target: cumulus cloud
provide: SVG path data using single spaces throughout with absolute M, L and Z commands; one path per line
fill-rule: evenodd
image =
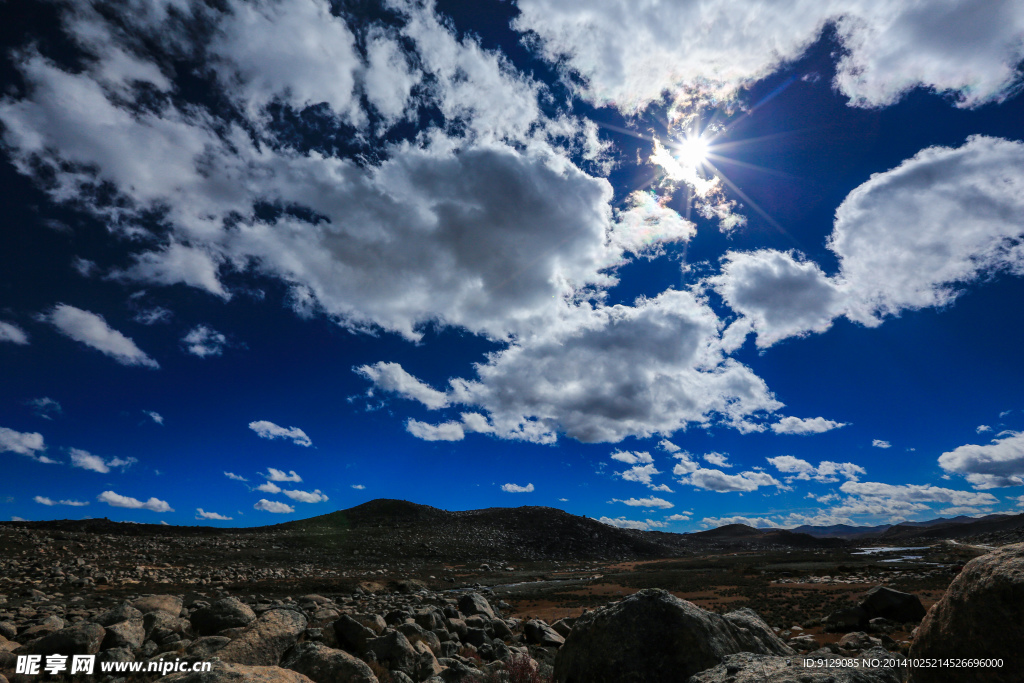
M 224 471 L 224 475 L 230 479 L 244 482 L 249 481 L 244 477 L 230 472 Z
M 261 499 L 254 504 L 254 509 L 274 513 L 293 513 L 295 508 L 285 503 L 274 501 L 270 501 L 265 499 Z
M 0 321 L 0 342 L 5 341 L 20 345 L 27 345 L 29 342 L 29 336 L 19 327 L 11 323 Z
M 997 504 L 998 500 L 992 494 L 961 491 L 928 485 L 895 485 L 876 482 L 862 482 L 846 481 L 839 487 L 842 492 L 863 497 L 880 498 L 910 503 L 942 503 L 958 506 L 984 506 Z
M 652 476 L 662 473 L 652 464 L 646 464 L 644 465 L 636 465 L 629 469 L 623 472 L 617 472 L 616 475 L 627 481 L 632 481 L 645 484 L 652 487 Z
M 967 444 L 942 454 L 938 460 L 940 467 L 948 473 L 961 475 L 977 489 L 987 489 L 1001 487 L 1024 485 L 1024 432 L 1006 432 L 998 435 L 988 444 L 983 445 Z
M 891 448 L 891 443 L 885 440 L 875 439 L 872 442 L 872 446 L 878 448 L 882 449 L 886 449 Z
M 727 454 L 723 454 L 715 452 L 704 454 L 703 459 L 712 464 L 721 467 L 731 468 L 733 465 L 729 463 Z
M 317 503 L 329 500 L 327 496 L 322 493 L 319 489 L 310 492 L 298 490 L 284 490 L 283 493 L 289 498 L 298 502 L 311 503 Z
M 226 336 L 205 325 L 196 325 L 181 339 L 188 353 L 202 358 L 221 355 L 227 343 Z
M 354 368 L 354 371 L 371 381 L 375 386 L 385 391 L 395 393 L 405 398 L 415 400 L 421 403 L 429 409 L 438 409 L 447 407 L 448 400 L 445 394 L 432 388 L 405 371 L 398 363 L 379 362 L 372 365 L 365 365 Z
M 174 512 L 167 502 L 158 499 L 153 497 L 144 502 L 134 498 L 120 495 L 112 491 L 104 491 L 98 496 L 98 500 L 115 507 L 135 509 L 143 509 L 155 512 Z
M 451 421 L 436 425 L 434 425 L 413 419 L 409 419 L 406 424 L 406 430 L 414 436 L 420 439 L 428 441 L 460 441 L 464 439 L 465 435 L 465 431 L 463 425 L 458 422 Z
M 706 517 L 702 519 L 701 524 L 708 528 L 716 528 L 722 526 L 736 524 L 740 524 L 756 528 L 777 528 L 783 526 L 778 522 L 766 517 L 751 517 L 738 515 L 740 516 L 718 517 Z
M 584 97 L 598 105 L 612 105 L 632 113 L 662 99 L 667 90 L 679 102 L 727 98 L 743 85 L 758 79 L 799 57 L 831 24 L 841 47 L 833 86 L 851 99 L 853 106 L 885 106 L 898 100 L 906 91 L 918 86 L 951 94 L 961 106 L 970 107 L 1001 100 L 1016 90 L 1020 77 L 1015 68 L 1024 55 L 1019 37 L 1024 27 L 1024 13 L 1015 3 L 978 0 L 926 7 L 868 0 L 788 0 L 782 3 L 732 0 L 707 4 L 665 0 L 634 6 L 611 0 L 569 4 L 555 0 L 521 0 L 514 27 L 530 36 L 548 60 L 574 75 Z
M 19 432 L 5 427 L 0 427 L 0 452 L 12 452 L 38 459 L 41 451 L 45 450 L 44 437 L 38 433 Z
M 822 433 L 845 426 L 848 424 L 826 419 L 822 417 L 810 418 L 782 417 L 778 422 L 771 425 L 771 429 L 778 434 L 798 434 L 802 435 Z
M 302 478 L 293 470 L 287 473 L 274 468 L 268 467 L 267 472 L 264 476 L 270 481 L 277 482 L 301 482 Z
M 673 474 L 680 476 L 691 474 L 700 468 L 699 464 L 693 460 L 691 454 L 685 451 L 681 451 L 672 456 L 679 461 L 673 468 Z
M 216 520 L 223 521 L 228 521 L 234 518 L 227 516 L 214 512 L 209 512 L 205 511 L 201 508 L 197 508 L 196 513 L 196 519 Z
M 152 411 L 144 410 L 143 412 L 153 420 L 156 424 L 160 425 L 164 425 L 164 420 L 163 416 L 156 412 Z
M 308 447 L 312 445 L 312 442 L 302 429 L 295 427 L 284 428 L 266 420 L 262 420 L 249 423 L 249 428 L 262 438 L 271 439 L 283 438 L 291 441 L 295 444 Z
M 671 509 L 675 504 L 661 498 L 652 497 L 646 498 L 632 498 L 625 500 L 613 499 L 608 502 L 620 502 L 633 507 L 640 507 L 656 509 Z
M 765 472 L 753 471 L 747 471 L 732 475 L 713 469 L 699 468 L 680 479 L 680 483 L 687 484 L 703 489 L 721 492 L 746 492 L 753 491 L 763 486 L 782 486 L 781 482 Z
M 865 469 L 853 463 L 840 463 L 829 461 L 821 461 L 817 467 L 804 460 L 788 455 L 766 458 L 778 471 L 792 476 L 786 478 L 787 482 L 795 480 L 814 480 L 825 483 L 832 483 L 838 481 L 837 475 L 841 476 L 848 480 L 855 481 L 862 475 L 867 474 Z
M 358 490 L 365 490 L 367 486 L 360 484 L 354 484 L 350 486 L 352 487 L 351 488 Z
M 615 451 L 610 457 L 615 460 L 631 465 L 642 464 L 649 464 L 653 463 L 653 457 L 647 452 L 629 452 Z
M 256 490 L 263 492 L 274 494 L 280 493 L 282 490 L 282 488 L 270 481 L 268 481 L 256 487 Z
M 738 331 L 754 330 L 759 347 L 768 347 L 782 339 L 828 329 L 835 317 L 842 316 L 871 327 L 902 311 L 941 306 L 953 302 L 967 284 L 1000 271 L 1024 273 L 1021 219 L 1024 214 L 1024 143 L 974 135 L 958 148 L 936 146 L 924 149 L 895 168 L 875 175 L 848 195 L 837 210 L 833 230 L 826 244 L 840 262 L 836 276 L 826 276 L 817 265 L 801 260 L 799 255 L 766 250 L 742 253 L 731 252 L 724 257 L 722 272 L 706 280 L 740 316 Z
M 123 470 L 138 462 L 136 458 L 132 457 L 124 458 L 117 457 L 107 460 L 81 449 L 75 448 L 71 448 L 69 452 L 72 466 L 100 473 L 109 473 L 112 468 L 119 467 Z
M 525 486 L 518 485 L 513 483 L 506 483 L 500 487 L 502 491 L 510 493 L 518 493 L 531 492 L 535 491 L 533 483 L 529 483 Z
M 62 505 L 79 507 L 80 506 L 85 506 L 89 505 L 89 501 L 63 500 L 55 501 L 47 497 L 41 496 L 35 496 L 33 500 L 37 503 L 49 506 Z
M 108 325 L 105 319 L 100 315 L 61 303 L 56 305 L 44 318 L 52 324 L 61 332 L 72 339 L 110 356 L 123 365 L 158 368 L 159 364 L 137 347 L 134 341 Z
M 657 527 L 663 527 L 667 525 L 665 522 L 661 522 L 654 520 L 648 519 L 644 521 L 634 520 L 630 520 L 623 517 L 616 518 L 612 518 L 605 516 L 601 516 L 598 521 L 607 525 L 619 528 L 642 530 L 647 530 Z
M 681 448 L 675 444 L 671 442 L 666 439 L 662 439 L 657 446 L 663 450 L 670 453 L 675 453 L 680 452 Z
M 692 512 L 690 513 L 682 514 L 680 513 L 674 514 L 665 518 L 665 521 L 670 522 L 685 521 L 689 521 L 691 518 Z

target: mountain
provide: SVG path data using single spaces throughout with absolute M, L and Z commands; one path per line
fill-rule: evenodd
M 910 521 L 902 522 L 897 525 L 857 526 L 841 524 L 826 526 L 804 525 L 793 529 L 794 532 L 803 533 L 819 538 L 867 539 L 872 538 L 883 539 L 909 537 L 916 533 L 913 529 L 927 529 L 933 527 L 941 527 L 967 525 L 962 535 L 971 535 L 985 532 L 978 530 L 986 527 L 974 525 L 980 522 L 993 522 L 1020 517 L 1020 515 L 993 514 L 982 517 L 959 516 L 951 518 L 939 518 L 923 521 Z M 936 537 L 953 538 L 940 533 Z M 1017 528 L 1012 522 L 1008 528 Z M 899 529 L 890 533 L 897 526 Z
M 843 540 L 835 538 L 818 538 L 806 533 L 774 528 L 756 528 L 741 524 L 731 524 L 704 531 L 686 534 L 686 538 L 726 546 L 757 546 L 774 545 L 790 547 L 835 547 L 845 545 Z

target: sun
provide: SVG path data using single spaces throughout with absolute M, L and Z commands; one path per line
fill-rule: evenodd
M 700 169 L 704 165 L 707 160 L 710 149 L 709 141 L 702 135 L 688 135 L 673 145 L 673 149 L 674 155 L 681 165 L 686 168 Z

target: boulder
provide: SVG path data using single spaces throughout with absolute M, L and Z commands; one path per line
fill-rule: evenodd
M 52 654 L 60 654 L 65 656 L 96 654 L 100 649 L 101 644 L 106 636 L 106 630 L 98 624 L 87 622 L 83 622 L 70 627 L 59 630 L 32 643 L 29 647 L 33 653 L 45 655 Z
M 866 611 L 858 605 L 834 611 L 822 620 L 822 625 L 826 632 L 843 633 L 866 630 L 869 624 L 869 620 Z
M 161 683 L 312 683 L 311 679 L 300 673 L 287 669 L 274 666 L 250 666 L 214 661 L 209 672 L 183 672 L 169 675 L 158 679 Z
M 286 609 L 272 609 L 263 613 L 248 629 L 217 652 L 217 656 L 224 661 L 253 666 L 277 666 L 285 652 L 296 643 L 306 628 L 307 623 L 305 617 L 299 612 Z
M 358 621 L 347 615 L 343 615 L 334 622 L 333 626 L 337 642 L 342 648 L 358 654 L 366 653 L 366 642 L 377 636 L 374 631 L 366 627 Z
M 194 630 L 200 635 L 212 635 L 225 629 L 246 626 L 256 619 L 256 613 L 249 607 L 233 596 L 216 601 L 210 606 L 198 609 L 190 617 L 190 621 Z
M 866 593 L 859 602 L 860 607 L 865 611 L 868 620 L 880 617 L 899 623 L 918 622 L 924 617 L 926 612 L 918 596 L 912 594 L 899 591 L 883 586 L 875 586 Z
M 221 636 L 207 636 L 198 638 L 189 645 L 186 650 L 187 654 L 201 660 L 210 659 L 214 653 L 219 651 L 230 642 L 229 638 Z
M 182 597 L 168 595 L 153 595 L 141 597 L 133 602 L 132 606 L 144 614 L 151 612 L 158 611 L 166 612 L 174 617 L 180 616 L 183 603 Z
M 791 655 L 795 652 L 778 638 L 765 623 L 749 610 L 734 613 L 731 618 L 706 611 L 661 589 L 645 589 L 619 602 L 585 614 L 578 620 L 555 658 L 554 679 L 559 683 L 677 683 L 689 676 L 719 664 L 726 655 L 742 652 L 771 655 Z
M 1024 641 L 1024 544 L 1013 544 L 970 561 L 948 587 L 945 594 L 931 609 L 920 625 L 910 650 L 910 658 L 936 658 L 1003 659 L 1003 668 L 971 668 L 970 681 L 983 682 L 1020 681 L 1021 645 Z M 941 683 L 966 680 L 962 668 L 917 668 L 913 674 L 913 683 Z
M 529 620 L 524 625 L 524 633 L 528 642 L 532 644 L 553 647 L 559 647 L 564 644 L 565 638 L 546 623 L 540 620 Z
M 802 667 L 802 659 L 749 653 L 740 653 L 726 656 L 720 664 L 691 676 L 686 683 L 900 683 L 902 679 L 902 670 L 893 668 L 878 668 L 862 667 L 844 668 L 832 667 L 820 669 Z M 895 656 L 879 648 L 863 653 L 862 657 L 881 660 Z
M 462 614 L 469 616 L 477 614 L 485 615 L 492 620 L 495 616 L 493 610 L 487 600 L 482 595 L 472 592 L 464 595 L 459 599 L 458 608 Z
M 368 651 L 373 652 L 377 661 L 391 669 L 399 670 L 407 674 L 412 672 L 416 667 L 417 652 L 402 633 L 395 631 L 391 631 L 380 637 L 368 640 L 366 646 Z
M 327 647 L 320 643 L 307 643 L 299 644 L 291 650 L 281 664 L 285 668 L 299 672 L 317 683 L 379 683 L 368 665 L 355 657 L 343 651 Z
M 103 626 L 110 626 L 114 624 L 133 619 L 142 619 L 143 613 L 134 607 L 129 602 L 125 601 L 118 606 L 99 615 L 94 621 Z
M 127 648 L 131 650 L 136 650 L 141 647 L 145 639 L 145 631 L 142 618 L 134 618 L 106 626 L 106 634 L 101 645 L 101 649 L 120 648 Z

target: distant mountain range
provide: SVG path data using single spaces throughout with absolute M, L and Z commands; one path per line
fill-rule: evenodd
M 981 517 L 958 516 L 951 518 L 940 518 L 924 521 L 908 521 L 893 525 L 863 526 L 840 525 L 822 526 L 806 525 L 794 528 L 793 532 L 807 534 L 816 538 L 838 538 L 850 540 L 861 540 L 876 539 L 882 542 L 891 542 L 917 538 L 936 540 L 966 537 L 986 533 L 1024 528 L 1024 514 L 1015 515 L 1005 514 L 992 514 Z

